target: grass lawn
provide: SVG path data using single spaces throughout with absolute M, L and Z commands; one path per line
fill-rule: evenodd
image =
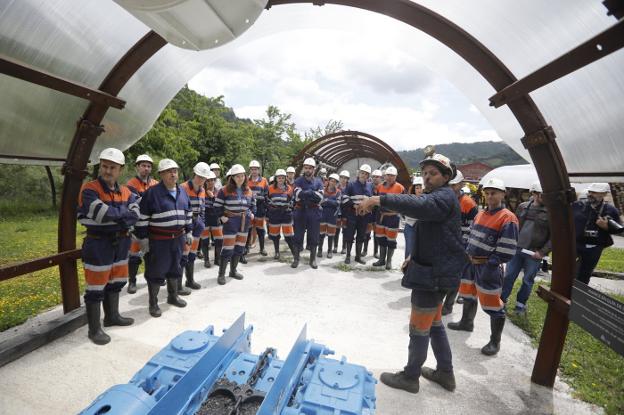
M 597 267 L 598 270 L 602 270 L 607 271 L 624 273 L 624 249 L 612 248 L 608 248 L 603 251 Z
M 608 415 L 624 414 L 624 357 L 620 356 L 608 347 L 574 323 L 570 324 L 560 364 L 560 375 L 574 390 L 574 395 L 578 398 L 604 407 Z M 533 339 L 533 343 L 537 348 L 544 322 L 547 306 L 545 302 L 536 295 L 535 289 L 528 302 L 528 312 L 526 317 L 520 317 L 509 314 L 510 319 Z M 515 294 L 520 286 L 521 279 L 519 278 L 510 299 L 509 310 L 513 310 L 515 303 Z M 624 297 L 611 295 L 618 300 L 624 302 Z

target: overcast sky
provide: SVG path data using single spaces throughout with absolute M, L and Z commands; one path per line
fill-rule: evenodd
M 229 53 L 189 81 L 189 87 L 206 96 L 224 95 L 226 105 L 233 108 L 238 117 L 255 119 L 264 117 L 267 106 L 274 105 L 291 114 L 299 131 L 325 124 L 331 119 L 343 121 L 345 129 L 359 130 L 377 136 L 398 150 L 413 149 L 427 144 L 500 140 L 489 123 L 458 89 L 423 63 L 418 56 L 410 51 L 423 36 L 413 28 L 406 33 L 406 26 L 382 16 L 340 7 L 307 7 L 305 15 L 276 14 L 282 6 L 263 13 L 258 22 L 238 40 L 229 45 Z M 274 27 L 278 20 L 299 19 L 284 31 Z M 349 18 L 347 26 L 344 19 L 347 10 Z M 274 35 L 262 27 L 272 27 Z

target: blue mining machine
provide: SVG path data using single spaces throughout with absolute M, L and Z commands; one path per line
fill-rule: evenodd
M 110 415 L 114 414 L 135 415 L 151 414 L 208 415 L 371 415 L 375 413 L 375 378 L 362 366 L 346 363 L 346 359 L 336 360 L 323 357 L 335 353 L 322 345 L 306 339 L 305 325 L 285 361 L 278 360 L 275 349 L 269 348 L 259 355 L 250 354 L 251 326 L 244 328 L 244 314 L 221 336 L 215 336 L 213 325 L 202 331 L 187 331 L 177 336 L 157 354 L 126 384 L 114 386 L 98 397 L 82 414 L 89 415 Z

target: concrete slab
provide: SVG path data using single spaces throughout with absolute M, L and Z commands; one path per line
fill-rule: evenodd
M 401 288 L 399 270 L 374 272 L 361 265 L 355 270 L 345 272 L 335 268 L 344 258 L 339 255 L 330 260 L 322 258 L 318 270 L 309 269 L 304 258 L 298 270 L 292 270 L 288 264 L 253 255 L 249 264 L 239 266 L 246 278 L 242 281 L 230 280 L 224 287 L 216 284 L 216 269 L 205 270 L 197 262 L 196 277 L 203 287 L 187 298 L 189 305 L 181 310 L 162 304 L 163 316 L 158 319 L 151 318 L 147 311 L 147 289 L 140 283 L 138 294 L 122 296 L 120 308 L 137 321 L 133 326 L 108 328 L 112 341 L 108 346 L 96 346 L 87 339 L 86 327 L 31 353 L 0 369 L 0 414 L 28 414 L 33 413 L 66 414 L 79 412 L 111 385 L 127 382 L 150 358 L 176 335 L 187 329 L 201 329 L 213 323 L 216 332 L 227 327 L 243 312 L 247 312 L 247 323 L 255 326 L 251 344 L 255 354 L 270 346 L 277 347 L 280 358 L 285 358 L 302 326 L 307 322 L 309 336 L 335 350 L 338 357 L 345 355 L 350 362 L 364 365 L 378 377 L 382 371 L 394 371 L 402 368 L 406 360 L 408 339 L 409 291 Z M 553 390 L 531 384 L 530 376 L 536 352 L 527 336 L 510 323 L 503 334 L 502 349 L 497 357 L 487 358 L 478 351 L 489 339 L 489 320 L 481 310 L 477 315 L 475 332 L 469 334 L 449 331 L 458 386 L 453 394 L 422 378 L 420 393 L 414 395 L 377 384 L 378 415 L 475 413 L 496 414 L 581 414 L 600 413 L 601 409 L 571 398 L 569 387 L 558 380 Z M 443 319 L 458 319 L 462 310 L 457 304 L 454 314 Z M 396 267 L 402 250 L 401 245 L 397 251 Z M 428 364 L 435 365 L 431 351 Z M 160 298 L 164 301 L 165 293 L 161 292 Z

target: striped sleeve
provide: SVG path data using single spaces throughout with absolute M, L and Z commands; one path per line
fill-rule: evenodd
M 134 228 L 134 233 L 138 239 L 144 239 L 148 238 L 148 226 L 149 220 L 151 216 L 152 211 L 152 207 L 150 202 L 151 194 L 149 188 L 142 197 L 139 203 L 139 220 L 135 223 Z
M 213 207 L 216 215 L 220 217 L 221 216 L 223 216 L 224 212 L 224 204 L 225 195 L 222 187 L 218 192 L 217 196 L 215 197 Z
M 502 225 L 494 253 L 497 258 L 499 263 L 506 263 L 514 256 L 516 252 L 518 233 L 518 224 L 512 220 Z
M 99 199 L 98 194 L 95 190 L 89 189 L 82 189 L 82 203 L 79 208 L 78 215 L 92 220 L 98 224 L 102 224 L 109 209 L 109 206 Z

